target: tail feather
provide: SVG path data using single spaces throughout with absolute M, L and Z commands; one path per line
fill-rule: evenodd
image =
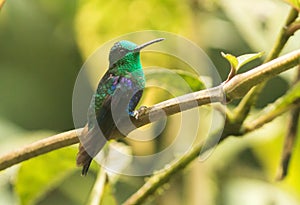
M 76 162 L 77 166 L 81 166 L 83 167 L 82 170 L 82 176 L 86 176 L 92 160 L 92 158 L 85 150 L 82 144 L 80 144 L 79 147 L 79 153 L 78 151 Z
M 92 158 L 88 159 L 90 160 L 87 160 L 83 166 L 81 174 L 82 176 L 86 176 L 89 169 L 90 165 L 92 161 Z
M 82 166 L 82 176 L 86 176 L 90 166 L 92 160 L 105 144 L 107 140 L 98 133 L 100 132 L 96 130 L 98 129 L 93 129 L 89 130 L 87 125 L 86 125 L 83 130 L 80 136 L 80 140 L 81 142 L 79 145 L 79 153 L 78 151 L 76 162 L 77 166 Z

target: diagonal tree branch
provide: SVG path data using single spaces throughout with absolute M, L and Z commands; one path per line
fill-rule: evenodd
M 287 135 L 285 136 L 285 140 L 283 149 L 281 159 L 280 165 L 277 171 L 277 179 L 280 180 L 284 179 L 287 175 L 290 162 L 290 161 L 297 137 L 298 129 L 299 116 L 300 112 L 300 108 L 298 107 L 297 107 L 290 110 L 290 116 Z M 300 79 L 300 65 L 299 63 L 297 77 L 294 83 L 295 85 Z
M 152 177 L 147 181 L 145 183 L 139 190 L 139 191 L 135 193 L 127 200 L 123 203 L 123 205 L 142 204 L 148 196 L 152 195 L 162 184 L 164 184 L 169 181 L 170 178 L 184 168 L 192 161 L 198 156 L 202 148 L 202 143 L 200 143 L 188 150 L 189 151 L 183 155 L 179 160 L 174 162 L 168 165 L 170 166 L 167 167 L 172 167 L 172 169 L 161 170 L 160 172 Z
M 162 102 L 146 109 L 144 113 L 142 113 L 138 120 L 133 119 L 134 124 L 138 127 L 142 126 L 166 116 L 181 112 L 195 107 L 215 102 L 224 102 L 224 98 L 229 99 L 237 99 L 243 97 L 252 87 L 265 80 L 267 80 L 282 72 L 291 68 L 300 63 L 300 49 L 299 49 L 267 63 L 259 66 L 247 72 L 235 76 L 228 82 L 217 87 L 212 88 L 188 94 Z M 80 133 L 81 129 L 77 129 L 55 135 L 28 145 L 18 150 L 6 154 L 0 157 L 0 171 L 11 166 L 39 155 L 67 146 L 80 142 L 76 136 Z M 151 121 L 149 118 L 151 115 Z
M 77 133 L 81 131 L 81 129 L 74 130 L 68 131 L 40 140 L 33 143 L 25 146 L 19 149 L 6 154 L 0 157 L 0 170 L 2 170 L 26 160 L 49 152 L 54 150 L 74 144 L 78 143 L 79 141 L 78 136 L 77 138 Z
M 278 116 L 288 111 L 289 110 L 297 109 L 300 105 L 300 93 L 296 91 L 300 90 L 300 82 L 290 89 L 292 90 L 280 98 L 278 99 L 273 103 L 264 108 L 260 113 L 257 118 L 253 119 L 254 120 L 249 120 L 249 122 L 246 121 L 241 129 L 241 134 L 245 134 L 249 132 L 253 131 L 257 129 L 276 118 Z
M 286 177 L 288 173 L 288 169 L 294 146 L 297 138 L 298 126 L 300 109 L 298 106 L 290 111 L 290 117 L 289 121 L 288 132 L 285 138 L 284 147 L 282 154 L 281 159 L 280 165 L 277 171 L 277 180 L 281 180 L 285 178 Z
M 299 15 L 299 13 L 296 9 L 291 7 L 288 15 L 284 25 L 281 29 L 273 47 L 266 59 L 265 62 L 267 62 L 274 59 L 278 57 L 284 47 L 289 39 L 289 38 L 298 30 L 293 27 L 294 23 Z

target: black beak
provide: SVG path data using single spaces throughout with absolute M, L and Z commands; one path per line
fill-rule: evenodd
M 145 43 L 141 45 L 134 49 L 134 52 L 138 52 L 142 49 L 150 45 L 164 40 L 164 38 L 157 38 L 159 39 L 155 39 Z

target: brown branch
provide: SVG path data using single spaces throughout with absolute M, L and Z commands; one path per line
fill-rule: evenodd
M 163 117 L 177 113 L 202 105 L 208 104 L 214 102 L 224 102 L 224 98 L 237 99 L 242 97 L 255 85 L 274 76 L 299 64 L 300 58 L 300 49 L 299 49 L 267 63 L 257 67 L 245 73 L 237 75 L 226 83 L 216 87 L 188 94 L 162 102 L 146 109 L 144 113 L 141 114 L 138 120 L 133 119 L 134 124 L 138 127 L 148 124 Z M 13 165 L 34 157 L 78 142 L 77 133 L 81 131 L 79 130 L 73 130 L 50 137 L 36 142 L 0 157 L 0 171 Z
M 80 129 L 76 129 L 78 130 L 73 130 L 62 133 L 46 138 L 25 146 L 20 149 L 11 152 L 4 155 L 0 157 L 0 170 L 2 170 L 26 160 L 46 153 L 63 147 L 78 143 L 79 141 L 77 134 L 82 130 Z

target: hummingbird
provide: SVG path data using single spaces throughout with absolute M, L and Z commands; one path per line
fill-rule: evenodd
M 145 78 L 140 59 L 140 51 L 144 48 L 150 45 L 165 40 L 162 38 L 158 38 L 140 45 L 134 43 L 126 40 L 122 40 L 115 43 L 110 50 L 109 55 L 109 65 L 108 69 L 100 81 L 96 90 L 91 100 L 87 115 L 87 123 L 84 127 L 79 137 L 80 139 L 79 149 L 76 160 L 77 166 L 83 166 L 81 174 L 85 177 L 91 164 L 92 160 L 103 147 L 108 140 L 121 138 L 126 136 L 129 132 L 131 130 L 130 117 L 138 118 L 139 112 L 135 110 L 135 109 L 141 98 L 145 87 Z

